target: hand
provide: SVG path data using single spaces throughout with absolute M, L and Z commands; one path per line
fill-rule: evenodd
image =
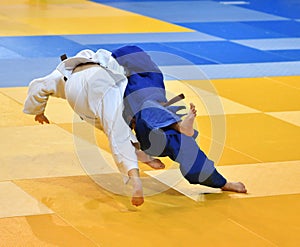
M 155 169 L 163 169 L 165 168 L 165 164 L 158 159 L 153 159 L 147 162 L 143 162 L 152 168 Z
M 134 185 L 133 189 L 133 193 L 131 201 L 132 205 L 137 206 L 141 206 L 144 202 L 143 192 L 141 182 L 140 185 L 135 185 L 134 183 L 133 187 Z
M 139 176 L 139 170 L 135 168 L 128 171 L 128 174 L 132 183 L 133 192 L 132 193 L 132 199 L 131 201 L 132 205 L 137 206 L 139 206 L 143 204 L 144 203 L 143 190 L 142 184 L 141 180 Z
M 154 158 L 144 152 L 144 151 L 136 149 L 136 153 L 138 160 L 148 165 L 154 169 L 163 169 L 165 168 L 165 164 L 158 159 L 156 158 Z M 133 145 L 136 147 L 134 143 Z
M 35 116 L 35 121 L 37 121 L 41 124 L 45 123 L 49 124 L 50 123 L 47 117 L 42 113 L 43 114 L 39 114 Z
M 144 198 L 142 197 L 132 197 L 131 203 L 133 204 L 131 205 L 138 206 L 139 206 L 143 204 L 144 202 Z
M 136 152 L 135 150 L 138 160 L 144 163 L 149 162 L 153 160 L 151 157 L 141 150 L 136 149 Z M 136 142 L 134 145 L 137 145 Z M 136 146 L 134 147 L 138 148 Z

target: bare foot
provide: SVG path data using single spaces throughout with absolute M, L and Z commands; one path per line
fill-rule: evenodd
M 154 159 L 152 160 L 144 163 L 150 166 L 151 168 L 156 169 L 163 169 L 165 168 L 165 164 L 163 163 L 158 159 Z
M 230 191 L 240 193 L 247 193 L 247 192 L 246 188 L 244 184 L 240 182 L 227 182 L 221 189 L 224 191 Z
M 193 136 L 194 134 L 194 130 L 193 126 L 197 111 L 196 112 L 195 105 L 192 103 L 190 103 L 190 109 L 188 114 L 184 120 L 178 124 L 179 126 L 179 132 L 188 136 Z

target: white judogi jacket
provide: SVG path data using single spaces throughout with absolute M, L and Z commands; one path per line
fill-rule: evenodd
M 105 132 L 109 139 L 114 158 L 121 172 L 126 176 L 128 171 L 135 168 L 138 169 L 137 157 L 132 143 L 137 141 L 131 130 L 122 117 L 123 105 L 123 96 L 127 83 L 124 68 L 118 64 L 109 51 L 100 49 L 96 53 L 90 50 L 84 50 L 80 52 L 75 56 L 65 60 L 59 64 L 57 68 L 50 74 L 44 77 L 33 80 L 29 85 L 28 94 L 24 106 L 24 113 L 36 115 L 44 112 L 46 107 L 47 101 L 50 95 L 56 97 L 67 99 L 73 110 L 85 120 L 94 124 Z M 88 62 L 92 62 L 100 64 L 100 66 L 96 66 L 77 72 L 71 73 L 77 65 Z M 67 81 L 63 80 L 65 75 Z

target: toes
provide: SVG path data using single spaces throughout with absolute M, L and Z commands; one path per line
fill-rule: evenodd
M 192 103 L 190 103 L 190 110 L 192 114 L 196 116 L 197 111 L 194 104 Z

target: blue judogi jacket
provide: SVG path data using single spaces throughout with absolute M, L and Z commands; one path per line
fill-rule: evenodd
M 185 107 L 177 106 L 164 107 L 160 104 L 167 102 L 165 87 L 162 73 L 156 64 L 151 60 L 150 56 L 137 46 L 125 46 L 112 52 L 112 56 L 118 61 L 118 63 L 124 67 L 126 71 L 128 79 L 128 83 L 124 95 L 124 103 L 125 107 L 124 114 L 124 118 L 128 123 L 128 119 L 136 118 L 138 113 L 143 109 L 143 119 L 154 129 L 165 127 L 177 122 L 181 121 L 181 115 L 176 114 L 176 112 Z
M 124 96 L 124 118 L 129 124 L 133 117 L 135 120 L 135 130 L 137 138 L 141 145 L 141 149 L 150 155 L 163 157 L 167 156 L 180 164 L 180 169 L 183 175 L 190 183 L 206 185 L 212 187 L 220 188 L 224 186 L 226 182 L 225 178 L 215 170 L 213 161 L 209 160 L 202 150 L 201 151 L 195 140 L 198 133 L 195 130 L 195 135 L 191 137 L 186 136 L 169 127 L 171 124 L 181 122 L 181 115 L 175 113 L 184 107 L 172 106 L 164 107 L 161 103 L 167 102 L 166 93 L 164 83 L 163 74 L 155 63 L 151 60 L 150 56 L 137 46 L 125 46 L 113 51 L 112 55 L 126 70 L 128 81 Z

